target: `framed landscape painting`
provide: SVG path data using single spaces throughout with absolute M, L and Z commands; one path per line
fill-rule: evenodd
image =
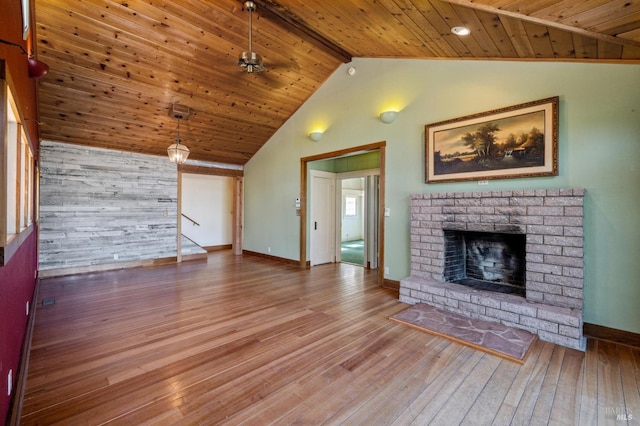
M 425 175 L 427 183 L 479 180 L 558 175 L 557 159 L 558 155 L 558 96 L 540 100 L 431 124 L 425 126 Z

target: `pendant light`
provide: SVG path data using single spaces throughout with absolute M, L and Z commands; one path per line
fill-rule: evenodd
M 181 142 L 180 135 L 180 119 L 178 119 L 177 135 L 175 143 L 171 145 L 167 148 L 168 156 L 170 161 L 177 164 L 184 164 L 188 157 L 190 152 L 189 148 L 185 145 L 179 143 Z
M 179 165 L 185 163 L 190 153 L 189 147 L 181 143 L 180 126 L 180 121 L 188 117 L 190 113 L 190 108 L 177 104 L 173 104 L 172 108 L 169 113 L 169 116 L 177 120 L 177 133 L 175 143 L 170 145 L 167 149 L 168 156 L 170 161 Z

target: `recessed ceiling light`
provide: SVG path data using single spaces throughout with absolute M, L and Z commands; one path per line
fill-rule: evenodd
M 456 27 L 451 28 L 451 32 L 459 36 L 463 36 L 468 35 L 470 34 L 470 30 L 468 28 L 460 26 L 456 26 Z

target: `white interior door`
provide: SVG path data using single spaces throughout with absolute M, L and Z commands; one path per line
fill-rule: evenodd
M 321 264 L 335 262 L 336 252 L 335 238 L 336 192 L 336 175 L 333 173 L 310 170 L 311 182 L 310 213 L 310 258 L 311 266 Z

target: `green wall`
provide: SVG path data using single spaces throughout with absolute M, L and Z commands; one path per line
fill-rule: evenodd
M 361 154 L 323 160 L 319 160 L 308 163 L 308 169 L 313 170 L 317 170 L 335 173 L 340 173 L 373 169 L 378 169 L 380 166 L 380 154 L 378 150 Z
M 640 252 L 640 160 L 640 65 L 477 61 L 445 61 L 381 59 L 358 59 L 338 69 L 316 93 L 301 107 L 245 167 L 245 249 L 274 255 L 298 260 L 299 220 L 295 213 L 295 198 L 299 196 L 300 158 L 386 140 L 386 205 L 392 214 L 385 218 L 385 264 L 390 270 L 387 279 L 399 280 L 409 275 L 409 197 L 411 193 L 552 188 L 585 188 L 585 322 L 640 333 L 640 263 L 637 259 Z M 560 96 L 559 177 L 494 180 L 487 186 L 478 186 L 477 182 L 424 184 L 424 125 L 435 122 L 553 96 Z M 390 107 L 400 108 L 401 112 L 394 123 L 384 124 L 377 119 L 378 113 Z M 310 141 L 307 134 L 319 127 L 325 131 L 319 143 Z M 345 71 L 351 65 L 358 70 L 353 78 Z

